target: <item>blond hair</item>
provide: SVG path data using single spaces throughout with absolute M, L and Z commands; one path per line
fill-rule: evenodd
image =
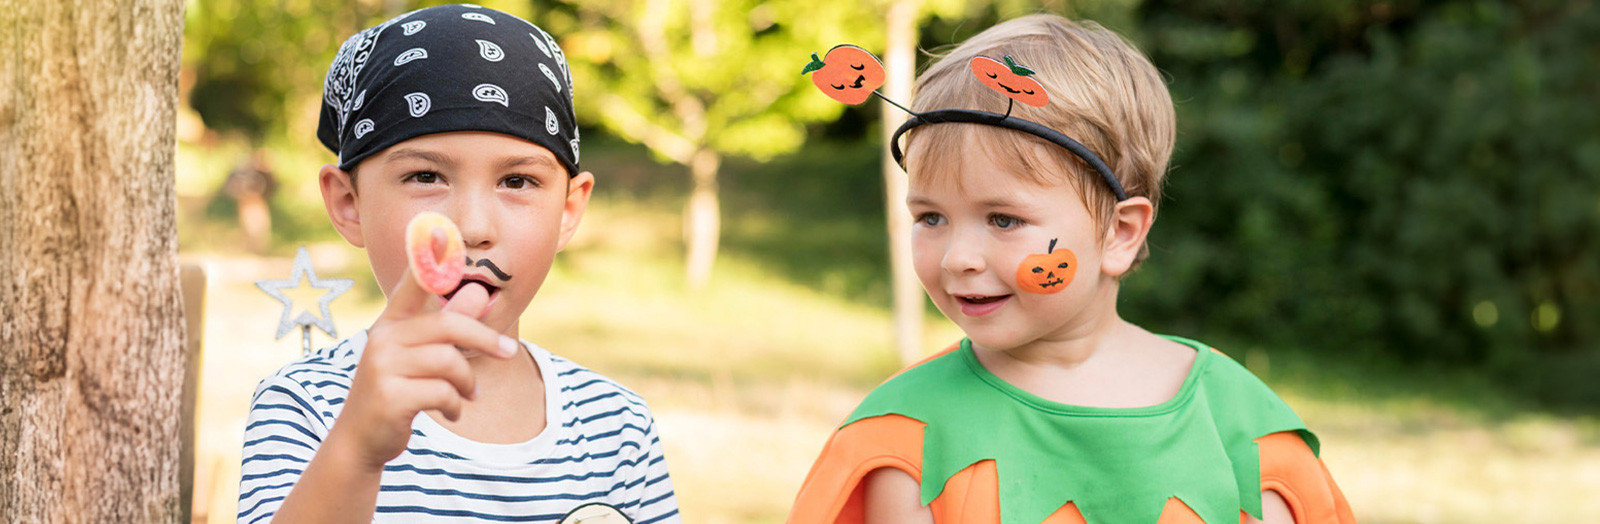
M 1037 72 L 1034 76 L 1051 98 L 1042 109 L 1015 103 L 1010 114 L 1058 130 L 1086 146 L 1109 166 L 1130 197 L 1142 196 L 1159 205 L 1162 184 L 1175 141 L 1175 118 L 1172 100 L 1157 69 L 1131 42 L 1092 21 L 1075 22 L 1056 15 L 1038 14 L 1012 19 L 989 28 L 951 50 L 918 77 L 913 109 L 919 112 L 940 109 L 975 109 L 1005 114 L 1009 99 L 978 82 L 968 64 L 974 56 L 1009 57 Z M 1024 174 L 1039 183 L 1049 183 L 1064 173 L 1083 198 L 1098 227 L 1106 223 L 1115 207 L 1115 196 L 1090 166 L 1065 149 L 1029 134 L 986 125 L 945 123 L 917 127 L 906 135 L 907 167 L 918 176 L 943 176 L 944 169 L 920 169 L 916 166 L 960 166 L 958 155 L 977 146 L 1012 172 Z M 1142 248 L 1135 264 L 1148 256 L 1148 248 Z

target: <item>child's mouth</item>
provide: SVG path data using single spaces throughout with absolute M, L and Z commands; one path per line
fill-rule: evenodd
M 990 313 L 1000 308 L 1010 299 L 1012 295 L 954 295 L 963 314 L 970 317 L 979 317 Z
M 489 299 L 488 304 L 492 305 L 496 299 L 499 289 L 498 287 L 491 284 L 481 277 L 469 275 L 462 279 L 455 289 L 441 297 L 444 303 L 448 303 L 452 299 L 465 288 L 470 285 L 480 286 L 485 292 Z

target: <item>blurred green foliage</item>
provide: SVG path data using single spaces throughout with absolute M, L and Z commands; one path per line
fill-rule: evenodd
M 1183 330 L 1215 332 L 1332 352 L 1381 351 L 1413 361 L 1436 361 L 1477 367 L 1517 381 L 1547 398 L 1591 402 L 1600 396 L 1600 268 L 1600 114 L 1591 105 L 1600 95 L 1600 9 L 1591 2 L 1262 2 L 1157 0 L 1142 5 L 1138 22 L 1146 51 L 1170 77 L 1181 124 L 1169 194 L 1152 240 L 1156 258 L 1146 271 L 1131 281 L 1126 300 L 1139 319 L 1180 321 Z
M 576 100 L 580 114 L 605 127 L 606 131 L 646 145 L 663 158 L 685 165 L 699 148 L 763 159 L 796 150 L 804 140 L 806 123 L 835 118 L 842 107 L 825 98 L 810 95 L 796 79 L 808 53 L 839 37 L 845 21 L 871 14 L 870 6 L 855 2 L 816 2 L 809 0 L 731 0 L 712 2 L 677 0 L 595 1 L 548 3 L 549 13 L 539 21 L 559 36 L 585 91 Z M 882 28 L 865 23 L 863 37 L 881 39 Z
M 183 65 L 195 74 L 188 100 L 211 130 L 236 133 L 257 144 L 277 136 L 301 129 L 306 125 L 315 126 L 322 79 L 333 52 L 343 40 L 361 28 L 367 20 L 382 13 L 383 5 L 370 2 L 322 2 L 314 0 L 190 0 L 187 5 Z

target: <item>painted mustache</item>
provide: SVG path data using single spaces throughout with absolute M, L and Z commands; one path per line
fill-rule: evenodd
M 466 256 L 466 266 L 472 266 L 483 267 L 487 269 L 497 278 L 502 281 L 508 281 L 512 279 L 512 275 L 506 273 L 496 266 L 494 263 L 487 259 L 480 259 L 476 261 Z

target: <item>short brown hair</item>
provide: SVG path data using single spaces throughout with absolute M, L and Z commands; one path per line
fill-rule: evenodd
M 1004 113 L 1010 100 L 976 80 L 968 62 L 977 55 L 998 59 L 1007 56 L 1037 72 L 1034 76 L 1050 95 L 1050 103 L 1042 109 L 1016 103 L 1010 114 L 1063 132 L 1094 152 L 1109 166 L 1130 197 L 1143 196 L 1158 206 L 1163 182 L 1175 140 L 1176 127 L 1173 103 L 1158 70 L 1130 41 L 1091 21 L 1076 22 L 1056 15 L 1035 14 L 1000 23 L 976 35 L 945 54 L 918 78 L 913 109 L 918 112 L 939 109 L 974 109 Z M 1050 182 L 1053 174 L 1066 172 L 1098 225 L 1106 223 L 1115 205 L 1115 197 L 1092 168 L 1067 150 L 1035 136 L 993 126 L 947 123 L 919 126 L 907 134 L 907 167 L 957 165 L 955 156 L 974 147 L 987 148 L 996 161 L 1012 163 L 1012 171 L 1029 175 L 1038 183 Z M 1135 264 L 1148 257 L 1148 248 L 1142 249 Z

